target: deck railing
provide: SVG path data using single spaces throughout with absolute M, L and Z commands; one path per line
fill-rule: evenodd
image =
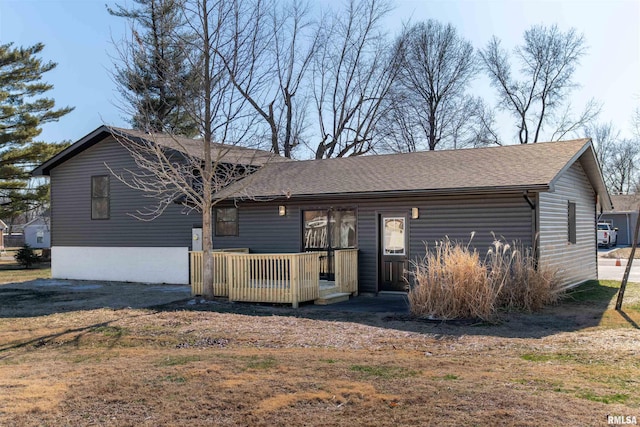
M 317 299 L 319 290 L 319 257 L 312 253 L 297 253 L 295 254 L 227 254 L 227 278 L 229 289 L 229 300 L 234 301 L 267 302 L 274 303 L 290 303 L 294 307 L 298 307 L 299 302 L 310 301 Z
M 335 283 L 339 288 L 339 292 L 351 293 L 356 296 L 358 292 L 358 249 L 344 249 L 334 251 L 335 273 Z
M 213 250 L 212 254 L 213 260 L 213 291 L 215 296 L 228 297 L 229 293 L 227 282 L 227 266 L 226 253 L 249 253 L 249 248 L 234 248 L 230 249 Z M 203 282 L 203 251 L 190 251 L 190 281 L 193 295 L 201 295 L 204 293 Z
M 317 252 L 282 254 L 249 254 L 247 249 L 226 249 L 213 252 L 213 290 L 215 296 L 228 297 L 233 301 L 289 303 L 296 307 L 301 302 L 314 300 L 318 298 L 321 268 L 321 255 Z M 357 258 L 357 249 L 335 250 L 335 282 L 341 292 L 357 294 L 358 281 Z M 190 252 L 191 269 L 190 274 L 193 295 L 200 295 L 204 294 L 203 281 L 203 252 Z

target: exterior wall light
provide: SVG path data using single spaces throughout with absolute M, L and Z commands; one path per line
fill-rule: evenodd
M 419 208 L 415 207 L 411 209 L 411 218 L 414 219 L 418 219 L 419 217 Z
M 286 214 L 286 206 L 282 205 L 280 205 L 279 208 L 279 216 L 285 216 Z

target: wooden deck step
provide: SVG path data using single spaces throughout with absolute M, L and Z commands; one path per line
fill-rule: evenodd
M 336 286 L 334 282 L 325 282 L 321 281 L 320 283 L 319 290 L 319 297 L 322 298 L 328 295 L 334 294 L 339 292 L 339 289 L 337 285 Z
M 315 300 L 313 304 L 320 305 L 327 305 L 345 301 L 349 301 L 350 293 L 335 292 L 327 295 L 322 296 Z

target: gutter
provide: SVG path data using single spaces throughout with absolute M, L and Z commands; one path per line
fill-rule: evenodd
M 224 194 L 219 197 L 232 199 L 240 201 L 265 200 L 274 201 L 286 199 L 288 200 L 309 199 L 347 198 L 351 199 L 355 197 L 362 198 L 392 198 L 405 196 L 426 195 L 471 195 L 484 194 L 507 193 L 514 194 L 532 192 L 536 193 L 550 190 L 550 185 L 546 184 L 535 184 L 533 185 L 511 186 L 485 187 L 453 188 L 429 189 L 403 190 L 369 191 L 363 192 L 335 193 L 296 194 L 288 196 L 284 194 L 276 195 L 255 195 L 235 196 L 224 197 Z

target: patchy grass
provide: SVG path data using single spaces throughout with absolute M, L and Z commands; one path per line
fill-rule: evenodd
M 606 280 L 600 281 L 589 281 L 567 292 L 564 296 L 565 299 L 576 302 L 592 302 L 597 301 L 609 303 L 617 294 L 620 284 L 618 281 Z
M 528 353 L 521 356 L 523 360 L 534 362 L 564 361 L 568 362 L 576 360 L 576 356 L 569 354 L 556 354 L 558 353 L 550 354 L 542 354 Z
M 118 338 L 126 335 L 127 331 L 126 329 L 118 326 L 114 326 L 102 325 L 104 326 L 99 326 L 91 328 L 90 331 L 96 333 L 101 334 L 107 337 L 114 337 Z
M 442 379 L 447 380 L 457 380 L 459 377 L 457 375 L 453 374 L 447 374 L 443 376 Z
M 595 402 L 599 402 L 607 404 L 618 403 L 625 404 L 629 398 L 629 394 L 625 394 L 617 393 L 609 395 L 600 395 L 596 394 L 591 391 L 585 391 L 577 394 L 578 397 Z
M 50 264 L 47 263 L 37 264 L 28 270 L 14 263 L 6 263 L 4 264 L 0 264 L 0 285 L 3 284 L 21 282 L 38 279 L 51 278 L 51 271 Z
M 198 355 L 179 355 L 177 356 L 169 356 L 162 359 L 157 362 L 157 366 L 172 366 L 185 365 L 197 361 L 201 361 L 201 357 Z
M 414 377 L 420 373 L 417 371 L 398 366 L 379 366 L 357 365 L 352 365 L 349 370 L 360 373 L 366 376 L 377 377 L 386 379 L 397 378 L 405 378 Z
M 270 356 L 264 358 L 256 356 L 251 356 L 248 361 L 246 365 L 246 369 L 267 370 L 271 369 L 277 366 L 277 362 L 274 357 Z
M 591 282 L 574 289 L 563 301 L 538 313 L 508 313 L 500 323 L 474 325 L 389 318 L 378 314 L 264 308 L 246 304 L 201 304 L 195 312 L 182 305 L 160 307 L 153 310 L 109 309 L 80 310 L 20 318 L 0 317 L 0 425 L 23 426 L 46 425 L 126 425 L 253 426 L 292 425 L 317 426 L 486 425 L 554 426 L 560 423 L 570 425 L 602 425 L 608 414 L 636 415 L 640 410 L 640 363 L 637 356 L 640 313 L 633 308 L 640 304 L 640 285 L 630 283 L 625 298 L 625 316 L 611 309 L 618 286 L 613 282 Z

